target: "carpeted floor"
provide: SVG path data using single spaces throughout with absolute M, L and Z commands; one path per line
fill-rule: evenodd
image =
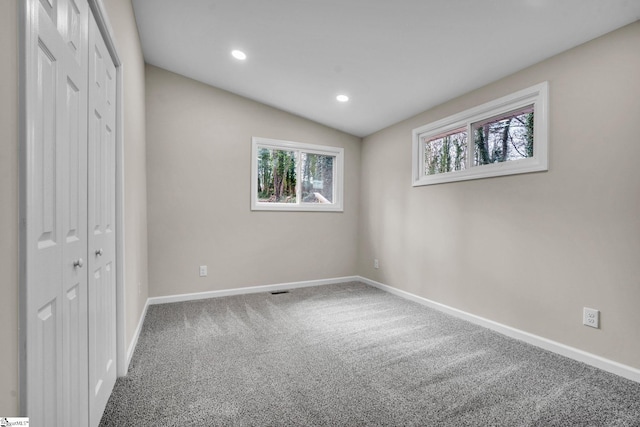
M 640 426 L 640 383 L 636 383 L 537 348 L 360 283 L 343 284 L 297 289 L 278 295 L 265 293 L 150 306 L 127 377 L 118 379 L 100 425 L 104 426 L 267 426 L 272 425 L 315 426 Z

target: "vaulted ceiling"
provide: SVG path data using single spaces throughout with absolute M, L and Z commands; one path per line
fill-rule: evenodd
M 568 49 L 640 19 L 640 0 L 180 0 L 133 0 L 145 59 L 148 63 L 358 136 L 364 136 Z M 236 48 L 247 54 L 245 61 L 237 60 L 230 54 Z M 348 95 L 350 101 L 342 103 L 335 100 L 338 94 Z

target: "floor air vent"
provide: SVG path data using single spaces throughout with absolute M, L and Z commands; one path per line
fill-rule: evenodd
M 282 290 L 284 291 L 276 291 L 270 293 L 273 295 L 286 294 L 290 292 L 286 290 Z

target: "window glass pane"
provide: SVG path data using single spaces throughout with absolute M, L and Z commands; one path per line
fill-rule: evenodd
M 258 196 L 259 202 L 276 203 L 296 203 L 296 156 L 294 151 L 288 151 L 265 148 L 258 148 Z
M 334 172 L 333 168 L 335 156 L 321 155 L 301 152 L 300 154 L 302 181 L 301 195 L 303 203 L 334 203 L 333 188 L 333 178 Z
M 534 115 L 533 105 L 525 108 L 492 118 L 486 121 L 476 123 L 472 126 L 474 137 L 474 166 L 517 160 L 532 157 L 534 153 L 533 140 Z
M 424 159 L 425 175 L 431 175 L 455 171 L 464 170 L 467 151 L 467 131 L 459 129 L 448 134 L 430 138 L 423 140 L 425 157 Z

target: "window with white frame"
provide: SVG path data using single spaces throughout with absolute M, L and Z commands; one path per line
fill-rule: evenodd
M 324 146 L 257 137 L 252 137 L 252 165 L 251 210 L 313 211 L 343 211 L 343 187 L 344 149 L 339 147 Z
M 416 186 L 548 170 L 547 147 L 548 83 L 545 82 L 413 130 L 413 185 Z

